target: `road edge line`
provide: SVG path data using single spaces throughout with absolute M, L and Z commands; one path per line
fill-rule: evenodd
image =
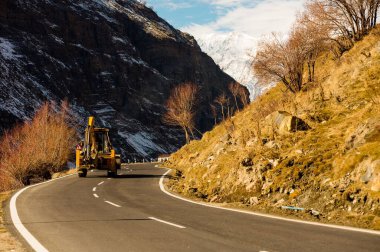
M 307 221 L 292 219 L 287 218 L 273 215 L 258 213 L 246 210 L 242 210 L 212 205 L 208 203 L 203 202 L 199 202 L 182 197 L 174 194 L 166 190 L 163 182 L 166 176 L 172 169 L 164 168 L 168 169 L 161 177 L 159 181 L 159 186 L 162 192 L 172 197 L 191 203 L 208 207 L 213 208 L 235 212 L 252 215 L 262 217 L 298 223 L 317 226 L 344 230 L 347 231 L 366 233 L 374 235 L 380 235 L 380 231 L 366 229 L 351 227 L 341 226 L 332 224 L 328 224 L 315 222 Z
M 42 252 L 48 252 L 48 250 L 32 235 L 22 223 L 20 217 L 19 217 L 16 204 L 18 196 L 28 189 L 34 187 L 44 184 L 45 184 L 74 175 L 75 174 L 70 174 L 64 176 L 36 184 L 25 187 L 21 189 L 11 197 L 10 204 L 9 209 L 10 207 L 10 214 L 12 222 L 15 227 L 20 234 L 24 239 L 35 251 Z

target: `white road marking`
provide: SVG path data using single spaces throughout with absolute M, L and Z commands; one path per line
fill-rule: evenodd
M 66 177 L 75 175 L 76 174 L 71 174 L 65 176 L 47 181 L 37 184 L 26 187 L 22 189 L 12 196 L 10 203 L 10 213 L 12 221 L 15 227 L 21 235 L 26 241 L 35 251 L 42 252 L 48 252 L 48 250 L 30 233 L 22 223 L 19 217 L 16 205 L 17 200 L 18 196 L 28 189 L 34 187 L 44 184 L 49 183 L 56 180 L 62 179 Z
M 158 222 L 164 223 L 175 227 L 183 229 L 186 228 L 186 227 L 176 224 L 166 221 L 153 217 L 148 217 L 149 219 L 154 220 Z
M 121 207 L 121 206 L 116 204 L 109 201 L 103 201 L 105 202 L 116 207 Z
M 159 184 L 161 191 L 170 196 L 190 203 L 201 205 L 207 207 L 225 210 L 235 212 L 252 215 L 257 216 L 274 219 L 304 224 L 324 227 L 329 228 L 339 229 L 349 231 L 365 233 L 376 235 L 380 235 L 380 231 L 371 230 L 351 227 L 339 226 L 340 225 L 327 224 L 298 220 L 293 219 L 289 219 L 282 217 L 267 214 L 263 214 L 250 211 L 246 210 L 242 210 L 236 209 L 217 206 L 202 202 L 198 202 L 173 194 L 165 189 L 163 182 L 165 177 L 171 170 L 169 168 L 168 171 L 163 174 L 159 180 Z
M 103 180 L 102 182 L 98 183 L 98 186 L 102 185 L 104 182 Z
M 94 194 L 92 195 L 96 198 L 98 198 L 100 197 L 96 194 Z
M 96 187 L 93 187 L 93 190 L 91 191 L 95 192 L 96 191 Z
M 107 178 L 109 180 L 112 178 Z

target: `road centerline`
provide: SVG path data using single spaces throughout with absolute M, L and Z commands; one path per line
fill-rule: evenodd
M 186 227 L 176 224 L 171 222 L 165 221 L 164 220 L 153 217 L 148 217 L 149 219 L 154 220 L 158 222 L 159 222 L 169 225 L 182 229 L 185 229 Z
M 93 192 L 95 192 L 97 188 L 95 187 L 93 187 Z
M 103 181 L 97 184 L 99 186 L 103 184 L 105 182 Z
M 96 198 L 98 198 L 100 197 L 96 194 L 94 194 L 92 195 Z
M 103 201 L 113 206 L 118 207 L 120 208 L 121 206 L 109 201 Z

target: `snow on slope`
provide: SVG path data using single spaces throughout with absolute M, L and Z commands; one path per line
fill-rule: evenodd
M 250 93 L 251 100 L 253 100 L 264 91 L 268 88 L 266 87 L 261 87 L 257 85 L 257 81 L 254 75 L 251 66 L 258 40 L 243 33 L 233 32 L 230 33 L 216 34 L 209 34 L 196 36 L 196 39 L 202 50 L 212 57 L 222 70 L 231 76 L 236 80 L 247 87 Z

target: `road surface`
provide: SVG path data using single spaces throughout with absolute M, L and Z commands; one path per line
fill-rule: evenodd
M 156 168 L 151 164 L 130 165 L 119 172 L 119 178 L 108 179 L 104 171 L 96 171 L 88 174 L 87 179 L 71 176 L 27 189 L 18 196 L 16 203 L 17 211 L 23 225 L 36 239 L 41 245 L 49 251 L 166 251 L 307 251 L 380 251 L 380 235 L 330 228 L 256 216 L 198 205 L 175 198 L 162 192 L 159 186 L 160 177 L 167 170 Z M 6 220 L 11 223 L 9 212 Z

